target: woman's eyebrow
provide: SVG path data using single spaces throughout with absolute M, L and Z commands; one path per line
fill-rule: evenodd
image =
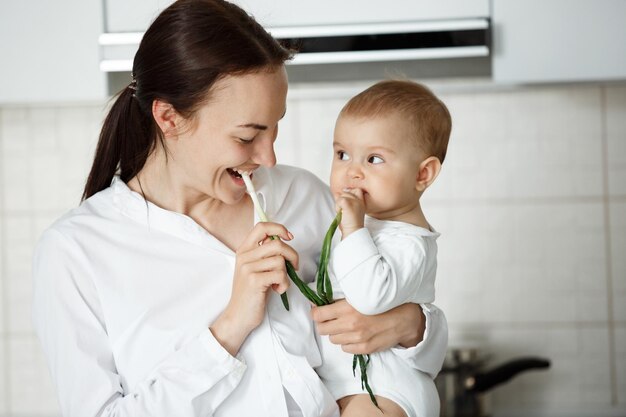
M 251 128 L 259 130 L 266 130 L 267 128 L 267 126 L 255 123 L 249 123 L 245 124 L 236 126 L 238 127 L 247 128 Z
M 258 130 L 267 130 L 267 126 L 256 123 L 248 123 L 246 124 L 239 125 L 236 127 L 248 128 L 252 128 Z M 281 120 L 283 119 L 286 113 L 286 108 L 280 119 Z

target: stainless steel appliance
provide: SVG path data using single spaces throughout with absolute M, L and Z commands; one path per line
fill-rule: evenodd
M 435 380 L 441 403 L 441 410 L 440 417 L 487 417 L 491 416 L 490 390 L 497 386 L 506 382 L 522 372 L 534 369 L 547 369 L 550 365 L 550 361 L 544 358 L 530 357 L 524 357 L 516 358 L 485 370 L 487 360 L 479 354 L 478 350 L 473 348 L 453 349 L 448 352 L 443 369 Z

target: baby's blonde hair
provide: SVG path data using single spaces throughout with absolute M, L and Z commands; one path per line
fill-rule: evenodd
M 377 83 L 350 99 L 340 112 L 340 117 L 346 116 L 361 117 L 382 117 L 397 114 L 405 118 L 410 125 L 417 145 L 430 156 L 436 156 L 442 164 L 445 158 L 451 129 L 451 116 L 445 104 L 432 93 L 430 89 L 421 84 L 406 80 L 388 80 Z

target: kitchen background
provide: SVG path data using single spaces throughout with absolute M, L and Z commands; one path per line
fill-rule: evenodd
M 541 356 L 551 360 L 551 369 L 524 373 L 493 390 L 494 416 L 626 416 L 626 81 L 626 67 L 619 68 L 624 76 L 553 79 L 528 83 L 496 83 L 491 75 L 440 77 L 411 76 L 431 87 L 449 107 L 454 122 L 448 155 L 440 177 L 424 197 L 425 212 L 432 223 L 441 233 L 436 303 L 444 309 L 449 321 L 451 347 L 474 347 L 489 357 L 489 367 L 520 356 Z M 31 260 L 34 243 L 49 223 L 78 204 L 107 105 L 106 98 L 79 97 L 85 78 L 63 79 L 46 91 L 62 91 L 53 98 L 38 98 L 10 58 L 11 46 L 2 28 L 12 24 L 6 12 L 20 13 L 19 5 L 11 9 L 4 0 L 0 6 L 0 56 L 5 58 L 0 67 L 0 253 L 0 416 L 59 416 L 58 407 L 46 364 L 31 325 Z M 335 117 L 346 100 L 374 80 L 349 81 L 295 82 L 290 85 L 287 114 L 281 125 L 276 147 L 279 162 L 308 168 L 326 182 L 330 168 L 332 131 Z M 78 15 L 87 17 L 99 3 L 71 1 L 72 7 L 85 9 Z M 624 37 L 618 40 L 624 53 Z M 35 42 L 27 47 L 43 49 Z

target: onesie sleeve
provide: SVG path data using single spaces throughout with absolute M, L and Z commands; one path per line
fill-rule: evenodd
M 422 341 L 415 346 L 410 348 L 396 347 L 390 349 L 397 356 L 401 358 L 411 367 L 427 374 L 434 379 L 442 368 L 446 353 L 448 344 L 448 329 L 447 320 L 442 310 L 432 304 L 420 304 L 426 319 L 425 333 Z
M 125 392 L 117 371 L 97 291 L 85 263 L 77 260 L 82 256 L 78 246 L 55 229 L 50 229 L 44 233 L 36 248 L 33 261 L 34 292 L 33 307 L 33 323 L 49 365 L 63 417 L 135 417 L 139 416 L 170 417 L 212 416 L 216 408 L 230 395 L 240 382 L 246 368 L 244 363 L 230 355 L 215 339 L 208 328 L 163 360 L 132 392 Z
M 370 315 L 382 313 L 407 302 L 430 302 L 434 296 L 434 283 L 425 282 L 429 288 L 422 286 L 422 278 L 424 274 L 425 248 L 417 236 L 398 235 L 384 241 L 375 243 L 367 228 L 361 228 L 348 236 L 335 247 L 329 260 L 330 272 L 336 279 L 347 301 L 360 313 Z

